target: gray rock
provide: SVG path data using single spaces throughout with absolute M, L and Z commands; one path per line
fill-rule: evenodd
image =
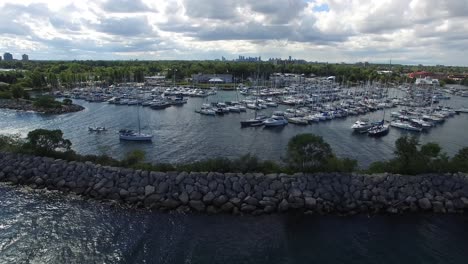
M 284 186 L 282 182 L 277 180 L 274 180 L 270 185 L 270 189 L 273 190 L 278 191 L 276 190 L 280 190 L 284 188 Z
M 144 190 L 145 196 L 147 196 L 153 194 L 155 191 L 155 187 L 150 185 L 146 185 Z
M 231 212 L 234 207 L 234 205 L 230 202 L 229 202 L 225 203 L 225 204 L 221 206 L 221 211 L 224 212 Z
M 241 207 L 241 211 L 244 212 L 251 212 L 257 209 L 256 206 L 247 204 L 243 204 Z
M 240 183 L 236 181 L 236 182 L 233 183 L 232 186 L 233 191 L 238 192 L 238 193 L 243 191 L 243 189 L 240 184 Z
M 315 209 L 317 202 L 315 198 L 311 197 L 305 197 L 304 199 L 305 203 L 305 207 L 309 209 Z
M 120 189 L 119 194 L 122 198 L 124 198 L 128 196 L 129 194 L 129 192 L 128 191 L 124 189 Z
M 300 189 L 294 188 L 290 190 L 290 195 L 292 195 L 294 197 L 298 197 L 302 196 L 302 191 Z
M 190 199 L 193 200 L 201 200 L 203 196 L 200 192 L 196 191 L 192 192 L 190 195 Z
M 464 197 L 461 197 L 460 199 L 463 204 L 465 209 L 467 209 L 468 207 L 468 198 Z
M 168 192 L 169 188 L 169 184 L 166 182 L 161 182 L 157 187 L 156 193 L 157 192 L 158 194 L 162 194 Z
M 432 203 L 433 211 L 436 213 L 445 213 L 446 211 L 443 203 L 439 201 L 435 201 Z
M 208 192 L 205 196 L 204 194 L 202 201 L 205 203 L 211 203 L 215 197 L 215 196 L 212 192 Z
M 215 191 L 217 189 L 218 183 L 216 181 L 213 181 L 209 182 L 208 186 L 211 191 Z
M 250 205 L 252 205 L 257 206 L 259 203 L 258 199 L 255 198 L 250 196 L 247 196 L 244 200 L 244 202 Z
M 276 191 L 274 190 L 267 190 L 263 192 L 264 197 L 265 196 L 272 197 L 275 195 Z
M 289 208 L 289 204 L 287 200 L 285 199 L 283 199 L 278 206 L 278 210 L 281 212 L 284 212 L 288 210 Z
M 419 199 L 418 202 L 419 207 L 424 210 L 428 210 L 431 209 L 432 205 L 429 199 L 427 198 L 421 198 L 423 199 Z
M 241 199 L 240 199 L 236 197 L 232 198 L 228 201 L 234 205 L 239 206 L 241 202 Z
M 220 207 L 228 201 L 228 198 L 224 195 L 220 195 L 222 196 L 217 197 L 213 200 L 213 204 L 218 207 Z
M 173 199 L 169 199 L 169 198 L 161 202 L 161 206 L 162 206 L 168 209 L 173 209 L 177 208 L 180 204 L 180 202 Z
M 188 174 L 187 172 L 182 172 L 178 174 L 175 179 L 175 183 L 178 184 L 182 183 L 185 178 Z
M 189 196 L 188 196 L 187 192 L 183 192 L 179 195 L 179 199 L 183 204 L 187 204 L 189 200 Z
M 201 201 L 197 201 L 199 200 L 195 201 L 193 200 L 189 202 L 189 206 L 195 210 L 199 212 L 201 212 L 205 210 L 205 204 Z

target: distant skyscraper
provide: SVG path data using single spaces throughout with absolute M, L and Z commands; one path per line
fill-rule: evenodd
M 0 55 L 0 61 L 2 61 L 2 57 Z
M 13 57 L 11 53 L 6 52 L 5 54 L 4 52 L 4 60 L 7 61 L 12 61 L 13 59 Z
M 22 60 L 24 61 L 28 61 L 29 59 L 28 55 L 27 54 L 23 54 L 22 56 Z

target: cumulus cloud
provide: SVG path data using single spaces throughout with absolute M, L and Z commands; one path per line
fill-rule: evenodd
M 463 59 L 468 46 L 468 1 L 452 0 L 248 0 L 87 0 L 80 1 L 66 0 L 57 1 L 37 0 L 19 4 L 14 0 L 3 0 L 0 4 L 0 51 L 10 51 L 14 53 L 30 53 L 30 58 L 91 58 L 198 59 L 202 58 L 211 59 L 222 56 L 234 58 L 238 55 L 273 57 L 290 56 L 315 61 L 350 62 L 364 60 L 379 62 L 387 61 L 390 57 L 403 63 L 468 64 Z
M 101 8 L 105 11 L 107 12 L 118 13 L 128 13 L 143 12 L 154 11 L 145 4 L 140 0 L 106 0 L 100 4 Z

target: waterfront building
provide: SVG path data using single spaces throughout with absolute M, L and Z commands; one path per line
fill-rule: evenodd
M 434 85 L 439 86 L 439 81 L 438 79 L 434 79 L 430 77 L 427 77 L 423 78 L 417 78 L 415 82 L 416 85 Z
M 192 80 L 197 83 L 209 83 L 211 79 L 212 80 L 216 80 L 218 79 L 222 81 L 216 81 L 218 82 L 227 83 L 231 83 L 233 82 L 233 78 L 232 74 L 193 74 L 192 76 Z
M 5 55 L 3 56 L 5 61 L 12 61 L 13 59 L 13 55 L 10 53 L 7 52 L 3 54 Z
M 153 76 L 146 76 L 144 77 L 145 83 L 145 85 L 152 86 L 156 86 L 165 84 L 165 76 L 163 75 L 157 75 Z
M 29 61 L 29 58 L 27 54 L 23 54 L 22 56 L 22 60 L 25 61 Z

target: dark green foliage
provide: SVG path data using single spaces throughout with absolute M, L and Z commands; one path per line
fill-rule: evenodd
M 28 133 L 26 140 L 25 148 L 33 151 L 33 153 L 38 154 L 45 155 L 49 153 L 52 153 L 58 150 L 63 150 L 67 151 L 70 150 L 72 143 L 67 139 L 63 139 L 63 132 L 60 130 L 55 130 L 37 129 Z
M 11 91 L 7 90 L 9 91 L 0 91 L 0 99 L 11 99 L 12 97 Z
M 25 93 L 24 89 L 21 86 L 17 85 L 12 85 L 11 88 L 11 93 L 13 98 L 18 99 L 23 97 Z
M 290 140 L 288 144 L 287 155 L 287 161 L 290 167 L 296 170 L 303 171 L 315 171 L 320 170 L 326 167 L 327 161 L 333 157 L 332 149 L 328 143 L 324 142 L 322 137 L 311 134 L 300 134 L 295 136 Z
M 299 135 L 292 139 L 288 151 L 295 155 L 293 159 L 287 159 L 290 163 L 285 167 L 271 161 L 263 161 L 254 156 L 248 154 L 236 159 L 218 158 L 184 164 L 163 164 L 145 163 L 145 153 L 140 150 L 129 152 L 124 159 L 120 161 L 105 155 L 80 155 L 71 150 L 71 142 L 63 137 L 62 131 L 58 130 L 51 131 L 42 129 L 37 129 L 29 133 L 27 138 L 23 140 L 16 136 L 0 136 L 0 151 L 25 153 L 62 159 L 70 161 L 78 161 L 82 162 L 89 161 L 106 166 L 116 166 L 155 171 L 191 171 L 238 172 L 242 173 L 251 172 L 276 173 L 313 172 L 352 172 L 357 170 L 357 161 L 347 158 L 341 159 L 334 156 L 329 145 L 320 137 L 311 134 Z M 454 172 L 468 172 L 468 148 L 463 148 L 451 159 L 443 152 L 437 143 L 428 143 L 419 147 L 418 139 L 407 137 L 402 137 L 396 141 L 395 158 L 388 161 L 373 162 L 367 172 L 374 173 L 387 172 L 405 174 L 437 173 Z
M 34 106 L 44 108 L 57 108 L 61 107 L 61 103 L 55 100 L 55 98 L 51 96 L 41 96 L 37 98 L 36 99 L 33 103 Z
M 368 171 L 372 173 L 389 172 L 394 173 L 405 174 L 438 173 L 455 171 L 455 167 L 461 168 L 461 171 L 468 171 L 463 169 L 463 148 L 451 161 L 445 153 L 441 152 L 441 147 L 436 143 L 430 142 L 419 147 L 419 142 L 417 138 L 404 136 L 398 139 L 395 143 L 396 147 L 395 154 L 395 158 L 388 161 L 381 161 L 372 163 L 369 168 Z M 461 162 L 456 162 L 457 160 L 461 160 Z
M 466 147 L 462 149 L 451 159 L 450 164 L 451 170 L 454 172 L 468 172 L 468 147 Z
M 62 103 L 64 104 L 62 105 L 70 105 L 74 102 L 70 99 L 67 98 L 63 99 Z

